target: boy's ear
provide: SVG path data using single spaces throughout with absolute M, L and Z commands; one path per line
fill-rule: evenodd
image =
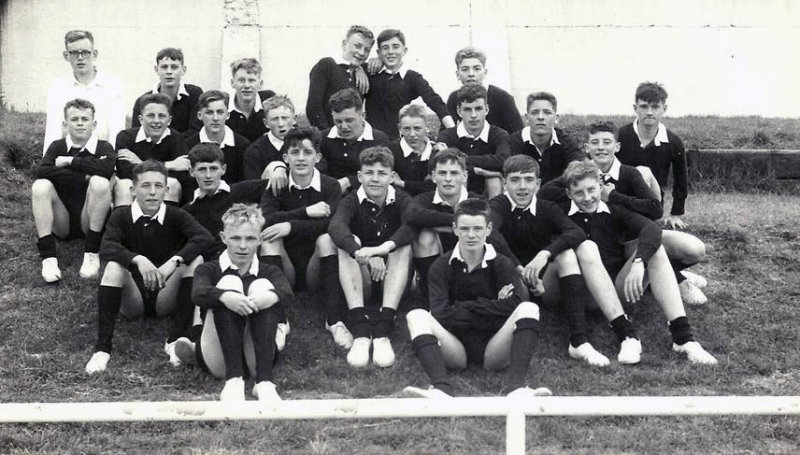
M 65 61 L 69 61 L 69 55 L 68 51 L 64 50 L 63 52 L 62 50 L 62 55 Z
M 158 66 L 156 63 L 153 68 L 156 73 L 158 72 Z
M 198 120 L 202 120 L 202 112 L 203 111 L 199 110 L 203 108 L 199 108 L 197 114 L 196 113 Z
M 219 232 L 220 239 L 224 244 L 226 241 L 226 236 L 223 230 Z
M 493 225 L 492 221 L 488 221 L 487 226 L 487 236 L 491 235 L 492 229 L 493 229 Z

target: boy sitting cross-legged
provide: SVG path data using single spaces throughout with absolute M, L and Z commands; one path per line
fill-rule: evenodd
M 392 186 L 393 158 L 388 148 L 379 146 L 365 149 L 359 156 L 361 168 L 358 172 L 360 187 L 343 198 L 330 223 L 328 231 L 338 249 L 340 278 L 349 309 L 348 316 L 350 328 L 354 340 L 347 357 L 348 364 L 355 367 L 364 367 L 369 363 L 371 345 L 373 349 L 372 360 L 377 367 L 388 367 L 394 363 L 395 357 L 389 338 L 396 311 L 407 284 L 411 258 L 411 242 L 415 235 L 414 230 L 402 221 L 402 215 L 410 202 L 410 197 L 401 190 L 397 190 Z M 370 282 L 370 277 L 372 282 L 383 284 L 380 308 L 365 308 L 371 286 L 365 290 L 363 282 Z
M 94 118 L 95 109 L 91 102 L 81 99 L 74 99 L 64 106 L 64 125 L 67 137 L 55 141 L 49 146 L 41 163 L 35 170 L 36 179 L 32 186 L 32 208 L 38 237 L 37 248 L 42 259 L 42 277 L 47 282 L 55 282 L 61 279 L 56 252 L 56 237 L 64 239 L 86 234 L 84 260 L 79 272 L 82 278 L 95 278 L 99 272 L 100 262 L 98 254 L 104 225 L 110 208 L 111 193 L 109 180 L 113 174 L 116 155 L 110 143 L 101 140 L 93 133 L 96 122 Z
M 344 322 L 346 305 L 339 279 L 338 249 L 327 232 L 332 215 L 336 210 L 341 198 L 341 192 L 337 181 L 317 170 L 315 166 L 322 158 L 314 144 L 313 130 L 304 128 L 290 130 L 284 137 L 283 158 L 289 167 L 288 188 L 276 195 L 271 191 L 264 192 L 261 198 L 261 207 L 266 219 L 266 227 L 262 234 L 261 261 L 282 267 L 291 284 L 300 287 L 303 282 L 312 290 L 322 289 L 324 295 L 326 326 L 337 344 L 347 349 L 352 346 L 352 337 Z
M 119 311 L 128 317 L 170 315 L 169 329 L 165 349 L 173 365 L 179 365 L 180 361 L 174 351 L 175 342 L 189 326 L 194 309 L 191 297 L 193 271 L 203 260 L 198 256 L 211 246 L 212 239 L 209 233 L 188 214 L 179 208 L 164 203 L 167 180 L 167 171 L 163 163 L 151 160 L 135 165 L 132 171 L 134 200 L 130 206 L 119 208 L 111 214 L 101 245 L 100 258 L 107 261 L 98 292 L 98 325 L 96 350 L 84 369 L 90 374 L 105 371 L 110 355 L 114 328 Z
M 245 401 L 243 357 L 256 377 L 252 393 L 260 401 L 276 402 L 280 400 L 272 379 L 272 369 L 277 349 L 275 339 L 278 324 L 285 320 L 284 306 L 293 295 L 289 284 L 279 268 L 259 261 L 257 255 L 264 218 L 256 205 L 235 204 L 221 217 L 224 228 L 220 235 L 227 248 L 216 260 L 202 264 L 196 269 L 192 297 L 198 305 L 208 310 L 196 357 L 216 377 L 225 377 L 226 383 L 220 394 L 221 401 Z
M 432 398 L 445 398 L 454 395 L 453 387 L 448 378 L 447 369 L 465 369 L 469 361 L 482 364 L 485 369 L 494 371 L 509 367 L 505 390 L 512 396 L 521 398 L 552 395 L 547 388 L 530 389 L 525 386 L 527 373 L 539 324 L 539 307 L 528 300 L 528 291 L 513 262 L 508 258 L 497 253 L 491 245 L 486 244 L 486 239 L 492 228 L 487 202 L 479 199 L 468 199 L 459 203 L 456 209 L 453 229 L 459 240 L 454 249 L 436 260 L 430 270 L 430 312 L 423 309 L 413 309 L 406 317 L 414 351 L 431 383 L 431 389 L 408 387 L 404 391 L 413 395 Z

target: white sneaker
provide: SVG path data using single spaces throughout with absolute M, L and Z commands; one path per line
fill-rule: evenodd
M 353 343 L 353 336 L 342 321 L 340 321 L 330 326 L 326 324 L 326 328 L 332 335 L 335 343 L 340 346 L 346 349 L 350 349 Z
M 708 299 L 700 289 L 700 288 L 690 283 L 688 279 L 683 281 L 679 285 L 680 294 L 684 303 L 688 305 L 702 305 L 706 303 Z
M 290 326 L 288 321 L 286 322 L 278 323 L 277 326 L 275 339 L 276 347 L 277 351 L 282 351 L 285 347 L 286 339 L 289 334 L 291 330 Z
M 691 272 L 687 270 L 684 270 L 680 272 L 686 279 L 689 283 L 699 288 L 704 288 L 709 284 L 706 278 L 698 274 Z
M 276 385 L 270 381 L 262 381 L 255 384 L 252 390 L 252 394 L 261 402 L 270 402 L 274 403 L 282 400 L 276 390 Z
M 196 344 L 186 337 L 179 337 L 174 343 L 174 353 L 182 364 L 192 364 L 196 363 Z
M 220 401 L 224 401 L 241 402 L 245 401 L 244 382 L 240 376 L 227 380 L 223 389 L 220 394 Z
M 86 373 L 91 375 L 97 373 L 102 372 L 106 370 L 107 364 L 110 358 L 110 354 L 106 352 L 100 351 L 96 351 L 93 355 L 85 367 Z
M 169 362 L 173 367 L 177 367 L 181 366 L 181 359 L 177 356 L 176 351 L 176 344 L 177 340 L 170 343 L 165 342 L 164 349 L 165 353 L 169 356 Z
M 58 281 L 62 278 L 62 274 L 60 270 L 58 265 L 58 261 L 56 257 L 50 257 L 42 260 L 42 270 L 41 274 L 46 283 L 53 283 Z
M 452 396 L 439 389 L 435 388 L 432 386 L 426 389 L 410 386 L 404 388 L 403 395 L 414 398 L 444 399 L 448 399 L 452 398 Z
M 391 367 L 395 361 L 395 355 L 390 341 L 388 337 L 375 338 L 372 342 L 373 346 L 372 360 L 375 365 L 382 368 Z
M 570 357 L 574 359 L 582 360 L 592 366 L 603 367 L 607 366 L 611 363 L 608 358 L 594 349 L 590 343 L 586 342 L 575 348 L 570 343 L 568 351 Z
M 369 362 L 369 354 L 371 343 L 371 339 L 366 337 L 360 337 L 355 339 L 347 355 L 347 362 L 351 367 L 360 368 L 366 367 Z
M 689 362 L 697 364 L 715 365 L 718 363 L 716 358 L 705 350 L 697 341 L 690 341 L 682 345 L 680 345 L 673 343 L 672 347 L 673 351 L 679 353 L 687 355 Z
M 86 279 L 93 279 L 99 277 L 100 262 L 99 253 L 93 253 L 85 252 L 83 262 L 81 267 L 79 271 L 79 277 Z
M 629 337 L 624 339 L 621 344 L 619 353 L 617 359 L 620 364 L 631 365 L 638 364 L 641 360 L 642 347 L 639 339 Z
M 533 389 L 529 387 L 520 387 L 510 392 L 507 397 L 515 400 L 520 399 L 527 399 L 535 397 L 544 397 L 553 395 L 550 389 L 545 387 L 540 387 Z

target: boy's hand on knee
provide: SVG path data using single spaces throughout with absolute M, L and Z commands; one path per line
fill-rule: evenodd
M 306 207 L 306 212 L 309 218 L 322 218 L 330 216 L 331 214 L 330 206 L 324 201 L 319 202 Z
M 268 227 L 261 232 L 261 242 L 272 242 L 279 239 L 286 237 L 291 231 L 291 224 L 288 222 L 281 222 Z
M 385 262 L 383 258 L 379 256 L 374 256 L 369 259 L 368 265 L 370 272 L 371 277 L 373 281 L 377 282 L 381 281 L 385 278 L 386 272 L 386 267 Z
M 58 167 L 66 167 L 70 166 L 72 161 L 74 157 L 66 156 L 60 156 L 55 159 L 55 166 Z
M 548 264 L 551 252 L 543 250 L 538 253 L 525 267 L 524 270 L 523 277 L 528 284 L 533 287 L 537 287 L 541 285 L 541 276 L 542 272 Z
M 644 267 L 643 262 L 639 261 L 634 262 L 624 282 L 624 294 L 627 302 L 637 302 L 643 294 L 643 287 Z
M 137 267 L 142 276 L 145 287 L 151 291 L 163 288 L 164 281 L 158 269 L 150 260 L 143 256 L 139 255 L 134 258 L 133 262 Z
M 498 299 L 502 300 L 511 297 L 513 294 L 514 289 L 514 285 L 510 283 L 503 286 L 498 293 Z
M 230 311 L 243 316 L 249 315 L 258 310 L 256 303 L 246 296 L 237 292 L 225 292 L 220 296 L 220 300 Z
M 171 161 L 168 161 L 164 163 L 168 170 L 173 171 L 188 171 L 191 167 L 191 163 L 186 155 L 183 155 Z
M 278 167 L 273 170 L 272 174 L 269 179 L 267 190 L 272 190 L 274 196 L 278 196 L 288 185 L 288 178 L 286 168 L 282 167 Z
M 172 258 L 163 264 L 157 269 L 164 283 L 174 272 L 177 268 L 177 263 Z
M 142 161 L 137 155 L 128 149 L 122 149 L 117 152 L 117 158 L 128 162 L 135 165 L 141 163 Z

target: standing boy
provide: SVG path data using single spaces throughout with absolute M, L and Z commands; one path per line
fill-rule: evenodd
M 229 116 L 226 123 L 233 131 L 245 137 L 251 142 L 256 140 L 266 132 L 266 128 L 264 124 L 264 114 L 262 110 L 262 103 L 276 94 L 271 90 L 261 90 L 263 84 L 262 73 L 262 67 L 258 60 L 251 58 L 243 58 L 232 62 L 231 67 L 232 78 L 231 85 L 235 92 L 228 105 Z
M 79 274 L 82 278 L 93 278 L 98 275 L 100 264 L 98 255 L 104 223 L 110 209 L 111 193 L 109 180 L 113 174 L 116 155 L 110 143 L 98 139 L 94 132 L 96 124 L 94 106 L 88 100 L 77 99 L 67 102 L 63 109 L 64 127 L 67 133 L 65 138 L 59 139 L 50 144 L 41 163 L 35 170 L 36 179 L 32 186 L 32 208 L 38 237 L 37 248 L 42 259 L 42 277 L 48 284 L 62 279 L 56 252 L 56 237 L 63 239 L 85 235 L 84 259 Z
M 285 95 L 276 95 L 263 102 L 264 121 L 268 131 L 252 143 L 244 153 L 243 174 L 245 179 L 265 179 L 270 181 L 270 186 L 276 193 L 285 188 L 288 183 L 286 164 L 283 160 L 283 149 L 285 135 L 295 126 L 296 118 L 294 106 L 291 100 Z
M 209 233 L 188 214 L 179 208 L 163 204 L 167 183 L 167 170 L 163 163 L 152 159 L 135 165 L 132 171 L 134 199 L 132 205 L 116 209 L 110 217 L 100 250 L 100 259 L 107 261 L 98 292 L 98 325 L 96 350 L 84 369 L 90 374 L 104 371 L 110 358 L 114 328 L 120 310 L 126 317 L 170 315 L 169 327 L 165 348 L 172 364 L 177 366 L 181 363 L 174 351 L 175 342 L 189 326 L 194 310 L 191 294 L 194 269 L 202 262 L 199 255 L 211 245 L 212 239 Z

